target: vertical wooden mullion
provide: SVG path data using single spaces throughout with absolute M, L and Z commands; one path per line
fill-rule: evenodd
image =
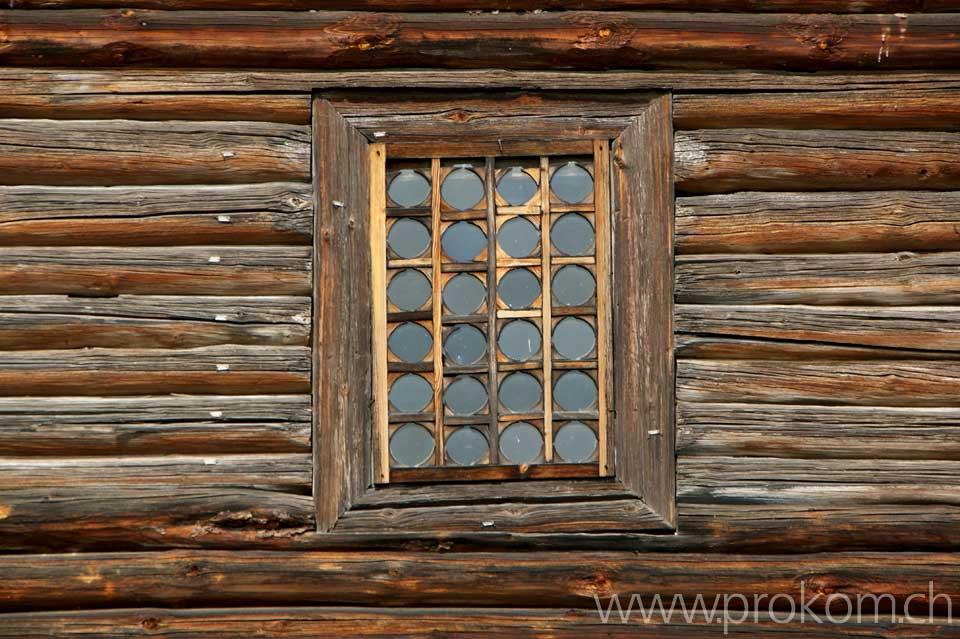
M 442 394 L 443 386 L 442 337 L 442 295 L 441 282 L 442 274 L 440 237 L 441 233 L 441 198 L 440 191 L 441 169 L 440 158 L 436 157 L 431 160 L 431 195 L 432 211 L 431 236 L 432 300 L 434 397 L 434 415 L 435 438 L 437 453 L 437 466 L 445 465 Z
M 595 212 L 596 236 L 597 322 L 598 366 L 598 435 L 599 475 L 606 476 L 612 474 L 612 462 L 609 445 L 608 425 L 609 421 L 608 406 L 612 405 L 608 398 L 608 394 L 612 389 L 610 374 L 609 359 L 612 349 L 610 338 L 610 229 L 610 160 L 607 140 L 596 140 L 594 152 Z
M 485 173 L 487 216 L 488 261 L 487 268 L 488 342 L 489 377 L 488 386 L 489 412 L 489 422 L 490 464 L 499 464 L 499 413 L 498 409 L 497 350 L 496 338 L 497 328 L 497 272 L 496 249 L 496 210 L 495 165 L 494 157 L 487 157 L 485 163 Z
M 373 356 L 374 438 L 374 456 L 377 466 L 377 482 L 389 483 L 390 466 L 389 455 L 388 377 L 387 372 L 387 321 L 386 278 L 386 152 L 384 144 L 371 144 L 370 149 L 370 230 L 372 310 L 373 320 L 372 345 Z
M 543 379 L 544 423 L 544 457 L 546 462 L 551 462 L 553 458 L 552 378 L 552 320 L 550 240 L 551 215 L 549 177 L 549 158 L 543 155 L 540 160 L 541 237 L 542 321 Z

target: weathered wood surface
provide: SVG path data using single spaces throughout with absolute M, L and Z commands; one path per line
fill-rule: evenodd
M 691 359 L 739 360 L 744 359 L 797 361 L 821 361 L 825 360 L 840 361 L 897 360 L 905 359 L 937 361 L 948 360 L 960 360 L 960 354 L 953 351 L 936 351 L 901 348 L 893 350 L 875 347 L 847 345 L 827 342 L 808 342 L 772 341 L 761 338 L 728 337 L 720 335 L 703 335 L 682 333 L 675 336 L 676 357 Z
M 156 248 L 125 247 L 117 248 L 84 247 L 60 248 L 0 248 L 0 295 L 60 294 L 97 297 L 127 294 L 160 295 L 311 295 L 311 247 L 230 246 Z
M 677 302 L 683 304 L 742 304 L 876 305 L 881 306 L 934 304 L 939 305 L 960 305 L 960 252 L 921 253 L 886 253 L 787 255 L 686 255 L 677 257 L 675 270 Z
M 923 91 L 894 89 L 881 91 L 840 91 L 827 94 L 801 93 L 756 93 L 741 95 L 722 94 L 704 95 L 679 95 L 674 97 L 674 125 L 677 130 L 738 128 L 803 129 L 892 129 L 948 131 L 960 129 L 960 102 L 955 91 L 943 90 Z
M 855 131 L 814 130 L 790 131 L 767 129 L 728 129 L 678 132 L 676 136 L 676 186 L 679 193 L 704 194 L 737 191 L 804 191 L 928 189 L 960 189 L 960 168 L 954 159 L 960 151 L 960 134 L 951 132 Z
M 804 601 L 813 610 L 824 610 L 830 593 L 852 598 L 881 586 L 900 610 L 908 595 L 928 592 L 930 580 L 935 581 L 935 592 L 960 597 L 960 561 L 956 555 L 929 553 L 880 554 L 856 553 L 784 556 L 766 555 L 641 554 L 628 552 L 559 552 L 475 553 L 373 552 L 366 554 L 343 552 L 264 552 L 182 551 L 163 553 L 109 553 L 66 556 L 0 555 L 0 566 L 8 579 L 2 604 L 6 611 L 78 608 L 119 608 L 127 606 L 222 606 L 319 605 L 336 600 L 340 605 L 409 606 L 514 606 L 534 603 L 539 607 L 572 607 L 596 610 L 596 598 L 628 593 L 649 597 L 659 593 L 668 603 L 675 594 L 692 601 L 698 593 L 708 600 L 726 593 L 777 593 L 798 603 L 804 585 Z M 947 612 L 943 597 L 931 606 L 935 612 Z M 868 599 L 862 610 L 871 610 Z M 812 593 L 822 593 L 811 602 Z
M 594 69 L 615 68 L 661 69 L 896 70 L 957 68 L 960 57 L 954 38 L 960 18 L 954 14 L 842 15 L 607 12 L 452 13 L 278 12 L 268 14 L 234 11 L 228 12 L 77 9 L 72 11 L 5 11 L 0 25 L 8 35 L 0 59 L 3 65 L 189 67 L 314 69 L 416 67 L 532 69 L 541 67 Z
M 143 94 L 137 95 L 76 95 L 70 96 L 53 94 L 37 95 L 0 95 L 0 118 L 72 120 L 95 120 L 118 119 L 141 120 L 230 121 L 273 122 L 304 125 L 310 122 L 310 100 L 308 95 L 239 95 L 174 93 L 166 95 Z
M 960 460 L 960 408 L 765 405 L 738 403 L 678 402 L 678 450 L 682 462 L 698 455 L 832 459 L 921 459 Z
M 309 454 L 258 454 L 216 455 L 175 455 L 153 456 L 30 458 L 0 457 L 0 491 L 53 488 L 69 485 L 73 488 L 84 487 L 95 493 L 102 487 L 144 486 L 157 485 L 169 487 L 174 492 L 181 487 L 237 487 L 261 490 L 273 490 L 305 494 L 310 492 L 312 466 Z
M 309 185 L 294 183 L 266 183 L 246 185 L 200 186 L 91 187 L 0 186 L 0 246 L 157 245 L 309 244 L 312 233 L 312 193 Z
M 725 402 L 785 403 L 832 405 L 946 407 L 955 405 L 960 386 L 960 363 L 923 361 L 803 362 L 740 360 L 715 361 L 682 359 L 677 362 L 677 396 L 680 401 Z
M 605 624 L 595 610 L 560 608 L 381 608 L 305 607 L 292 608 L 200 609 L 171 610 L 164 608 L 71 612 L 8 613 L 0 617 L 0 639 L 105 639 L 149 637 L 168 635 L 190 639 L 220 639 L 231 636 L 258 637 L 265 639 L 309 639 L 346 636 L 392 639 L 398 636 L 417 637 L 436 632 L 444 636 L 475 635 L 480 627 L 485 639 L 511 639 L 518 636 L 549 637 L 553 639 L 611 638 L 694 639 L 722 637 L 722 610 L 713 615 L 690 611 L 687 618 L 678 613 L 671 624 L 656 617 L 646 622 L 637 608 L 625 623 L 616 610 Z M 740 637 L 804 637 L 808 639 L 841 639 L 846 637 L 936 639 L 960 635 L 956 622 L 943 617 L 915 614 L 911 624 L 901 616 L 881 615 L 879 622 L 867 614 L 861 622 L 840 622 L 844 613 L 839 611 L 833 617 L 839 623 L 816 623 L 807 615 L 808 622 L 785 622 L 785 612 L 748 614 L 744 623 L 737 623 L 743 613 L 731 609 L 729 631 Z M 624 614 L 628 603 L 621 598 Z
M 957 354 L 960 350 L 960 308 L 951 306 L 863 307 L 808 306 L 796 305 L 681 305 L 675 307 L 676 332 L 696 335 L 703 339 L 711 337 L 752 339 L 793 344 L 809 342 L 825 345 L 871 347 L 876 350 L 874 357 L 895 357 L 899 350 Z M 745 346 L 743 359 L 755 352 Z
M 184 121 L 142 122 L 126 120 L 103 120 L 71 121 L 10 119 L 0 121 L 0 185 L 69 185 L 88 186 L 177 184 L 227 184 L 281 181 L 309 182 L 310 150 L 309 127 L 275 123 L 249 122 L 194 122 Z
M 307 393 L 310 386 L 310 349 L 306 347 L 280 346 L 266 347 L 229 345 L 180 350 L 170 349 L 92 349 L 25 351 L 6 351 L 0 361 L 0 396 L 113 395 L 133 395 L 175 393 L 217 394 L 289 393 Z
M 882 191 L 878 192 L 790 193 L 742 192 L 728 194 L 678 198 L 676 204 L 676 251 L 681 254 L 698 253 L 834 253 L 955 250 L 960 244 L 960 193 L 923 191 Z
M 12 296 L 0 296 L 0 348 L 11 350 L 65 349 L 97 347 L 133 348 L 187 348 L 227 344 L 308 346 L 310 337 L 309 327 L 311 308 L 310 298 L 279 297 L 125 296 L 106 298 L 83 298 L 60 296 Z
M 306 395 L 180 396 L 173 397 L 156 396 L 140 397 L 53 397 L 42 400 L 18 398 L 0 398 L 0 450 L 11 456 L 145 455 L 171 454 L 302 453 L 310 451 L 310 406 Z

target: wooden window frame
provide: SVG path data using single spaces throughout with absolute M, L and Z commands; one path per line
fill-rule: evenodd
M 439 536 L 454 533 L 547 533 L 672 532 L 676 531 L 673 320 L 673 138 L 670 94 L 622 92 L 502 92 L 440 91 L 405 93 L 362 90 L 316 92 L 313 102 L 315 203 L 316 209 L 313 359 L 314 485 L 318 531 L 341 533 L 416 533 Z M 391 157 L 540 155 L 546 143 L 552 153 L 593 154 L 595 139 L 609 140 L 612 244 L 613 403 L 608 409 L 610 455 L 616 457 L 612 476 L 586 479 L 524 479 L 479 483 L 376 484 L 376 460 L 383 454 L 372 428 L 374 403 L 373 352 L 384 347 L 373 335 L 371 263 L 372 245 L 380 237 L 371 226 L 370 207 L 385 198 L 384 152 Z

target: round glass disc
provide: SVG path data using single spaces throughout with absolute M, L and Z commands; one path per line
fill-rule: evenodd
M 400 207 L 408 208 L 424 204 L 430 194 L 430 184 L 426 177 L 417 171 L 410 169 L 403 169 L 391 181 L 388 187 L 387 192 L 391 200 Z
M 502 301 L 511 309 L 529 309 L 541 293 L 540 279 L 531 271 L 525 268 L 514 268 L 507 272 L 500 280 L 497 290 Z
M 442 295 L 443 303 L 452 314 L 462 316 L 473 314 L 486 302 L 486 287 L 480 279 L 468 273 L 460 273 L 451 278 L 444 287 Z
M 551 289 L 554 305 L 568 307 L 582 306 L 588 303 L 596 292 L 596 283 L 592 273 L 584 267 L 576 265 L 566 265 L 557 270 L 553 278 Z
M 569 371 L 559 377 L 554 386 L 554 398 L 556 403 L 562 410 L 570 412 L 578 412 L 590 410 L 596 405 L 598 393 L 596 384 L 590 376 L 581 371 Z
M 387 237 L 387 243 L 390 249 L 399 257 L 403 259 L 410 259 L 418 257 L 425 253 L 430 248 L 431 240 L 430 233 L 425 225 L 413 218 L 400 218 L 391 227 Z
M 569 213 L 562 216 L 553 224 L 550 234 L 552 244 L 562 255 L 575 256 L 587 255 L 592 252 L 595 242 L 595 231 L 590 222 L 583 216 L 576 213 Z
M 526 204 L 539 190 L 536 180 L 519 166 L 512 167 L 500 177 L 497 186 L 497 193 L 511 206 L 520 206 Z
M 502 406 L 511 413 L 527 413 L 535 409 L 542 400 L 543 390 L 540 381 L 533 375 L 523 372 L 515 372 L 506 376 L 499 387 L 498 398 Z
M 528 361 L 534 358 L 541 348 L 541 334 L 536 325 L 526 320 L 513 320 L 502 327 L 498 341 L 499 348 L 504 355 L 514 361 Z
M 401 361 L 411 363 L 421 362 L 432 349 L 433 341 L 431 333 L 421 325 L 413 322 L 407 322 L 398 326 L 393 330 L 388 338 L 388 349 Z
M 497 235 L 499 245 L 503 251 L 513 258 L 524 258 L 532 255 L 538 247 L 540 240 L 540 231 L 534 224 L 524 217 L 518 216 L 510 219 L 501 225 Z
M 457 378 L 447 386 L 444 392 L 444 402 L 454 415 L 465 416 L 476 414 L 487 404 L 488 398 L 484 385 L 474 377 L 462 376 Z
M 515 464 L 530 463 L 537 460 L 543 448 L 543 437 L 535 426 L 525 422 L 515 422 L 501 432 L 499 440 L 499 447 L 501 455 L 508 461 Z
M 393 277 L 387 287 L 387 297 L 396 307 L 403 311 L 412 311 L 419 310 L 431 298 L 432 292 L 431 284 L 427 277 L 419 271 L 412 269 L 404 269 Z
M 555 351 L 563 358 L 569 360 L 579 360 L 589 355 L 593 350 L 596 344 L 596 335 L 592 326 L 584 320 L 574 317 L 566 317 L 556 324 L 554 328 L 552 341 Z
M 483 181 L 477 173 L 470 169 L 470 165 L 459 165 L 444 178 L 441 186 L 441 195 L 444 201 L 453 208 L 461 211 L 473 209 L 480 203 L 484 196 L 484 186 Z
M 488 450 L 488 442 L 482 433 L 476 429 L 469 427 L 464 427 L 456 430 L 447 438 L 445 449 L 449 458 L 457 464 L 464 466 L 475 465 L 481 461 Z
M 549 184 L 553 192 L 559 199 L 569 204 L 577 204 L 585 202 L 593 190 L 594 184 L 593 178 L 587 170 L 575 162 L 569 162 L 554 172 Z
M 562 461 L 569 463 L 581 463 L 591 461 L 597 449 L 597 436 L 591 428 L 582 422 L 574 421 L 564 425 L 559 429 L 554 438 L 554 450 Z
M 389 448 L 391 455 L 398 467 L 414 467 L 422 465 L 430 459 L 434 450 L 434 437 L 425 427 L 415 423 L 407 423 L 396 430 L 390 439 Z
M 445 254 L 454 261 L 460 263 L 466 263 L 474 261 L 483 251 L 487 245 L 487 238 L 484 232 L 476 225 L 465 221 L 460 221 L 448 227 L 441 237 L 441 246 Z
M 448 334 L 444 341 L 444 352 L 449 363 L 464 366 L 474 364 L 483 359 L 487 352 L 487 337 L 482 331 L 472 325 L 464 324 L 456 327 Z
M 433 395 L 433 389 L 430 383 L 420 376 L 415 374 L 407 374 L 395 379 L 389 391 L 389 401 L 393 408 L 392 412 L 398 414 L 414 414 L 422 412 L 431 402 Z

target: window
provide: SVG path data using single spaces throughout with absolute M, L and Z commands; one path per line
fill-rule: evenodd
M 321 531 L 369 533 L 530 532 L 562 534 L 619 531 L 670 531 L 674 527 L 671 129 L 668 97 L 631 94 L 576 95 L 546 92 L 489 95 L 423 92 L 406 96 L 350 91 L 317 96 L 314 106 L 316 191 L 318 199 L 315 361 L 315 493 Z

